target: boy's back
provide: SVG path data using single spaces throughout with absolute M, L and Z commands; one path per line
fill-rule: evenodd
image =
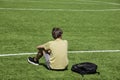
M 57 39 L 56 40 L 48 42 L 49 45 L 48 45 L 51 52 L 50 55 L 50 67 L 54 69 L 58 69 L 56 68 L 60 69 L 64 69 L 66 65 L 67 67 L 68 63 L 67 52 L 67 49 L 68 45 L 67 40 Z

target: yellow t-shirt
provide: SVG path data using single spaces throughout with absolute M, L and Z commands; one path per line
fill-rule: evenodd
M 46 43 L 43 45 L 45 49 L 46 50 L 50 50 L 50 67 L 53 69 L 64 69 L 68 64 L 68 58 L 67 54 L 68 44 L 67 40 L 57 39 L 53 41 L 50 41 Z

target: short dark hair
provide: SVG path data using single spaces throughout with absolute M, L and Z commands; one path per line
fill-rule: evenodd
M 52 35 L 54 39 L 56 39 L 62 36 L 63 32 L 60 28 L 57 28 L 55 26 L 52 30 Z

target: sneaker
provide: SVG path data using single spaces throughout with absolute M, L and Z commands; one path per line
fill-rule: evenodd
M 39 65 L 39 61 L 34 61 L 34 57 L 32 58 L 33 57 L 28 57 L 28 62 L 34 65 Z

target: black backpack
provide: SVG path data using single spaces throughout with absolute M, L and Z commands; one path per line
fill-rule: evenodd
M 85 62 L 81 63 L 72 65 L 71 70 L 74 72 L 81 74 L 83 76 L 86 74 L 94 74 L 96 73 L 101 74 L 95 70 L 97 70 L 97 65 L 93 63 L 89 62 Z

